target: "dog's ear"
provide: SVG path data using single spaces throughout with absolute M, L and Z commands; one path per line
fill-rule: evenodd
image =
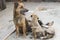
M 16 2 L 14 4 L 15 9 L 16 8 L 17 8 L 19 4 Z
M 32 15 L 31 16 L 32 18 Z

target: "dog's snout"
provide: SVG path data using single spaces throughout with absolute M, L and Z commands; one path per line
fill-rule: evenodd
M 28 9 L 22 8 L 24 9 L 20 9 L 20 13 L 24 15 L 25 15 L 25 12 L 28 12 Z
M 28 12 L 30 10 L 27 9 L 26 11 Z

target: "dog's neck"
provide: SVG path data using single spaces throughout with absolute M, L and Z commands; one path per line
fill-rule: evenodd
M 37 18 L 32 18 L 33 23 L 34 22 L 38 22 Z
M 39 26 L 39 24 L 37 18 L 32 18 L 32 21 L 34 25 Z

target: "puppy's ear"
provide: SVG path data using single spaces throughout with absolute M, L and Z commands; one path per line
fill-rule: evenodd
M 54 23 L 54 21 L 52 21 L 51 25 L 55 24 Z
M 31 16 L 32 18 L 32 15 Z
M 54 23 L 54 21 L 51 22 Z

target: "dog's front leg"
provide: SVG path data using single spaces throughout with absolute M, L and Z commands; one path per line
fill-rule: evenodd
M 34 32 L 34 40 L 36 40 L 36 36 L 37 37 L 35 30 Z
M 36 40 L 37 34 L 36 36 L 36 32 L 34 28 L 32 28 L 32 32 L 33 34 L 34 40 Z
M 16 35 L 18 38 L 19 34 L 19 28 L 16 24 Z
M 24 22 L 23 27 L 23 36 L 26 37 L 26 26 Z

